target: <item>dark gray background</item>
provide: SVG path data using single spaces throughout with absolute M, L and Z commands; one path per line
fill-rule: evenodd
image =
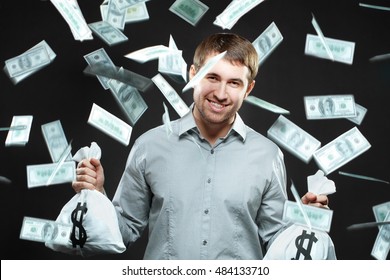
M 19 239 L 23 216 L 28 216 L 55 220 L 62 207 L 75 194 L 69 183 L 33 189 L 27 189 L 26 165 L 48 163 L 51 159 L 41 132 L 41 125 L 60 119 L 68 140 L 73 139 L 72 152 L 95 141 L 101 146 L 106 178 L 105 186 L 109 199 L 113 196 L 133 142 L 141 133 L 161 123 L 164 102 L 168 103 L 171 119 L 177 119 L 178 115 L 155 86 L 142 94 L 149 108 L 134 126 L 129 147 L 124 146 L 86 123 L 93 102 L 121 118 L 125 117 L 109 91 L 105 91 L 96 78 L 84 75 L 83 71 L 87 64 L 82 56 L 103 47 L 115 64 L 150 78 L 157 74 L 157 60 L 140 64 L 124 57 L 128 52 L 158 44 L 167 45 L 171 34 L 179 49 L 183 50 L 183 56 L 189 67 L 195 46 L 206 35 L 224 30 L 213 23 L 217 15 L 221 13 L 230 1 L 202 0 L 210 8 L 195 28 L 168 10 L 174 0 L 152 0 L 147 3 L 150 20 L 126 25 L 124 32 L 129 38 L 127 42 L 111 47 L 95 36 L 94 40 L 81 42 L 74 39 L 67 24 L 50 1 L 31 0 L 27 1 L 1 1 L 0 8 L 1 43 L 0 60 L 4 61 L 22 53 L 42 40 L 46 41 L 58 56 L 51 64 L 14 86 L 4 73 L 0 74 L 0 126 L 9 126 L 14 115 L 34 115 L 29 143 L 24 147 L 5 147 L 6 132 L 0 132 L 0 174 L 13 180 L 11 185 L 1 185 L 1 259 L 79 259 L 77 257 L 55 252 L 38 243 Z M 239 20 L 231 30 L 253 41 L 274 21 L 285 39 L 260 68 L 253 95 L 287 109 L 291 112 L 288 118 L 325 144 L 356 125 L 346 119 L 328 120 L 306 120 L 303 103 L 303 95 L 353 94 L 356 102 L 369 109 L 365 118 L 358 128 L 373 146 L 369 150 L 344 166 L 340 170 L 379 178 L 389 181 L 389 111 L 388 98 L 390 87 L 390 60 L 368 62 L 373 56 L 390 52 L 389 28 L 390 24 L 390 13 L 359 7 L 359 1 L 266 0 Z M 370 254 L 378 232 L 377 228 L 350 232 L 345 228 L 354 223 L 374 221 L 372 206 L 390 201 L 390 185 L 341 176 L 336 170 L 327 177 L 336 183 L 337 192 L 329 196 L 334 214 L 330 233 L 339 259 L 373 259 Z M 304 55 L 306 33 L 316 34 L 311 22 L 313 12 L 325 36 L 355 42 L 356 46 L 353 65 L 349 65 Z M 289 179 L 293 180 L 300 194 L 307 191 L 306 178 L 319 169 L 313 160 L 307 164 L 283 149 Z M 279 115 L 245 103 L 239 112 L 246 123 L 264 135 Z M 91 259 L 141 259 L 147 237 L 143 237 L 132 247 L 121 255 L 99 255 Z M 87 23 L 101 20 L 99 7 L 102 1 L 78 0 Z M 188 92 L 180 95 L 189 106 L 192 101 L 192 95 Z M 167 78 L 168 82 L 180 93 L 183 86 Z M 364 2 L 379 5 L 389 5 L 388 1 L 371 1 Z

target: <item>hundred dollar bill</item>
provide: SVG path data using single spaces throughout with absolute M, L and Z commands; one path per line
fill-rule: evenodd
M 76 1 L 72 2 L 67 0 L 50 0 L 55 7 L 62 16 L 69 26 L 72 32 L 75 39 L 82 41 L 86 39 L 91 39 L 91 35 L 92 33 L 81 12 Z
M 110 24 L 108 22 L 102 21 L 92 23 L 88 24 L 92 31 L 105 42 L 110 46 L 116 45 L 120 43 L 124 42 L 128 40 L 128 37 L 125 35 L 118 29 L 114 27 Z
M 150 19 L 148 11 L 146 4 L 147 1 L 143 1 L 143 2 L 133 5 L 128 8 L 127 8 L 125 16 L 125 23 L 131 23 L 138 22 L 148 20 Z
M 114 139 L 118 141 L 126 146 L 129 144 L 132 131 L 132 127 L 117 117 L 105 110 L 101 107 L 94 103 L 89 116 L 88 123 L 101 131 Z
M 321 230 L 322 231 L 329 232 L 330 230 L 333 214 L 333 211 L 329 209 L 324 209 L 308 205 L 302 205 L 313 229 Z M 283 220 L 303 225 L 307 225 L 301 210 L 297 202 L 287 200 L 284 205 Z
M 367 108 L 364 107 L 356 103 L 355 102 L 356 116 L 354 117 L 348 117 L 347 119 L 358 125 L 360 125 L 362 122 L 367 112 Z
M 333 54 L 330 49 L 327 43 L 320 27 L 315 18 L 313 14 L 312 15 L 312 24 L 315 29 L 316 32 L 329 58 L 333 61 L 334 61 L 334 57 Z
M 184 92 L 198 84 L 200 80 L 202 80 L 213 67 L 225 56 L 227 51 L 218 54 L 211 58 L 199 69 L 195 75 L 185 86 L 182 90 L 182 92 Z
M 166 54 L 159 57 L 158 66 L 158 70 L 160 73 L 164 73 L 171 78 L 176 81 L 181 82 L 187 82 L 187 65 L 185 61 L 182 56 L 182 51 L 178 50 L 178 49 L 172 35 L 170 35 L 169 47 L 172 51 Z
M 100 48 L 88 54 L 84 55 L 84 59 L 87 61 L 88 65 L 92 66 L 96 64 L 103 64 L 107 67 L 111 67 L 115 70 L 115 66 L 114 64 L 106 52 L 104 48 Z M 109 89 L 108 82 L 109 78 L 102 76 L 97 76 L 98 79 L 104 89 Z
M 381 222 L 385 221 L 385 219 L 390 210 L 390 201 L 383 203 L 376 205 L 375 205 L 372 207 L 374 214 L 376 222 Z
M 149 15 L 146 4 L 147 1 L 144 1 L 139 3 L 131 6 L 126 9 L 125 18 L 125 24 L 130 23 L 138 22 L 142 21 L 149 20 Z M 107 5 L 101 4 L 103 5 L 100 5 L 101 16 L 103 21 L 106 21 L 107 17 L 108 9 L 108 5 L 106 4 Z
M 17 75 L 18 76 L 11 77 L 7 67 L 7 65 L 5 65 L 3 70 L 13 83 L 14 84 L 16 84 L 44 67 L 49 64 L 45 64 L 41 66 L 30 70 L 31 71 L 26 71 L 25 73 Z M 42 47 L 46 50 L 47 54 L 49 57 L 50 63 L 55 59 L 56 55 L 52 49 L 50 47 L 45 40 L 43 40 L 28 50 L 24 53 L 23 54 L 27 53 L 37 48 L 41 48 Z M 24 64 L 26 63 L 21 63 Z
M 58 244 L 67 245 L 69 241 L 70 235 L 72 231 L 73 225 L 60 223 L 50 220 L 25 216 L 23 220 L 22 226 L 20 234 L 20 239 L 46 243 L 46 242 Z
M 145 2 L 145 0 L 115 0 L 117 2 L 116 4 L 118 9 L 121 10 L 123 10 L 140 3 L 143 2 Z M 115 1 L 114 0 L 110 0 L 113 1 Z
M 13 78 L 36 70 L 50 63 L 50 58 L 44 46 L 41 46 L 31 49 L 24 53 L 13 58 L 6 60 L 5 63 L 10 77 Z
M 283 37 L 279 30 L 274 22 L 272 22 L 252 43 L 252 44 L 255 48 L 258 54 L 259 58 L 259 64 L 262 65 L 262 64 L 265 60 L 276 48 L 283 40 Z
M 163 101 L 164 112 L 162 116 L 162 121 L 165 127 L 168 138 L 172 133 L 173 131 L 170 118 L 168 109 L 165 103 Z
M 273 104 L 254 96 L 250 95 L 245 98 L 244 101 L 259 107 L 275 113 L 282 114 L 290 114 L 290 112 L 278 106 Z
M 190 110 L 186 103 L 182 100 L 178 94 L 174 89 L 164 78 L 161 74 L 157 74 L 151 79 L 154 83 L 159 89 L 163 94 L 168 101 L 178 114 L 181 117 L 185 115 L 186 113 L 190 111 Z
M 385 224 L 387 225 L 381 225 L 371 253 L 371 256 L 378 260 L 386 260 L 390 250 L 390 224 Z M 385 218 L 385 221 L 390 221 L 390 212 L 388 212 Z
M 124 10 L 119 9 L 117 1 L 112 0 L 108 2 L 108 9 L 107 14 L 105 20 L 107 22 L 113 26 L 121 30 L 124 30 L 125 24 L 125 18 L 126 12 L 125 8 Z
M 321 146 L 321 142 L 282 115 L 280 115 L 273 125 L 269 129 L 267 132 L 267 136 L 279 145 L 306 163 L 310 161 L 312 157 L 314 152 Z
M 209 7 L 205 5 L 205 4 L 198 0 L 177 0 L 170 6 L 169 10 L 195 27 L 197 24 L 205 14 L 208 11 Z
M 324 37 L 326 43 L 331 51 L 333 55 L 334 61 L 348 64 L 352 64 L 353 62 L 355 46 L 355 43 L 350 41 L 340 40 Z M 307 34 L 304 54 L 314 56 L 320 58 L 329 59 L 329 55 L 327 53 L 323 44 L 318 36 L 310 34 Z
M 240 18 L 262 2 L 265 0 L 233 0 L 224 10 L 222 13 L 217 16 L 214 22 L 214 24 L 223 28 L 224 29 L 231 29 Z
M 148 108 L 148 107 L 144 100 L 136 88 L 116 80 L 111 79 L 108 83 L 111 91 L 113 94 L 115 99 L 120 107 L 127 117 L 131 125 L 134 126 L 135 124 L 140 118 L 143 114 Z
M 349 162 L 366 151 L 371 147 L 370 143 L 367 140 L 360 132 L 356 126 L 344 133 L 321 148 L 314 152 L 313 156 L 316 162 L 319 167 L 326 175 L 330 173 Z
M 316 119 L 330 119 L 341 118 L 356 117 L 356 110 L 354 96 L 352 95 L 320 95 L 316 96 L 304 96 L 304 104 L 306 116 L 307 120 Z
M 87 74 L 95 76 L 95 75 L 105 77 L 105 78 L 117 80 L 124 83 L 136 88 L 137 89 L 142 92 L 144 92 L 151 87 L 152 83 L 151 79 L 145 77 L 141 75 L 126 69 L 122 67 L 114 67 L 104 64 L 96 63 L 98 64 L 91 65 L 86 67 L 83 72 Z
M 62 154 L 68 146 L 68 141 L 67 141 L 60 119 L 52 122 L 41 125 L 41 129 L 52 160 L 54 162 L 58 162 Z M 69 161 L 73 160 L 70 155 L 65 160 Z
M 33 188 L 43 186 L 47 186 L 50 178 L 52 174 L 57 168 L 57 163 L 51 163 L 47 164 L 43 164 L 29 165 L 26 167 L 27 171 L 27 182 L 28 188 Z M 60 184 L 67 183 L 74 181 L 76 176 L 75 161 L 65 161 L 60 167 L 57 171 L 53 179 L 51 180 L 50 185 Z
M 26 128 L 22 129 L 14 130 L 9 130 L 5 143 L 5 146 L 23 146 L 27 144 L 28 143 L 31 129 L 32 126 L 33 116 L 29 115 L 26 115 L 22 116 L 13 116 L 12 122 L 11 123 L 11 127 L 18 126 L 23 126 Z
M 152 46 L 137 50 L 125 55 L 125 57 L 133 60 L 139 63 L 144 63 L 148 61 L 157 59 L 162 55 L 163 55 L 167 54 L 171 52 L 171 49 L 163 45 L 154 45 L 156 46 Z

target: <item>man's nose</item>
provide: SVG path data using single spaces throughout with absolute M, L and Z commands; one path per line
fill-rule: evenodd
M 218 100 L 222 100 L 227 98 L 227 87 L 226 83 L 223 82 L 219 82 L 214 91 L 214 95 L 216 96 Z

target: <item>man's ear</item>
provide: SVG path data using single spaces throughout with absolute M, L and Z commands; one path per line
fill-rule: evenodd
M 190 80 L 194 77 L 196 73 L 196 69 L 194 64 L 192 64 L 189 71 L 189 78 Z
M 248 96 L 253 89 L 255 85 L 255 80 L 254 80 L 248 85 L 247 90 L 245 94 L 245 98 Z

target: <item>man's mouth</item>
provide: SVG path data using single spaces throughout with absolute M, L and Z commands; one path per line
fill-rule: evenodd
M 214 111 L 220 111 L 224 109 L 225 107 L 225 105 L 209 100 L 208 99 L 209 103 Z

